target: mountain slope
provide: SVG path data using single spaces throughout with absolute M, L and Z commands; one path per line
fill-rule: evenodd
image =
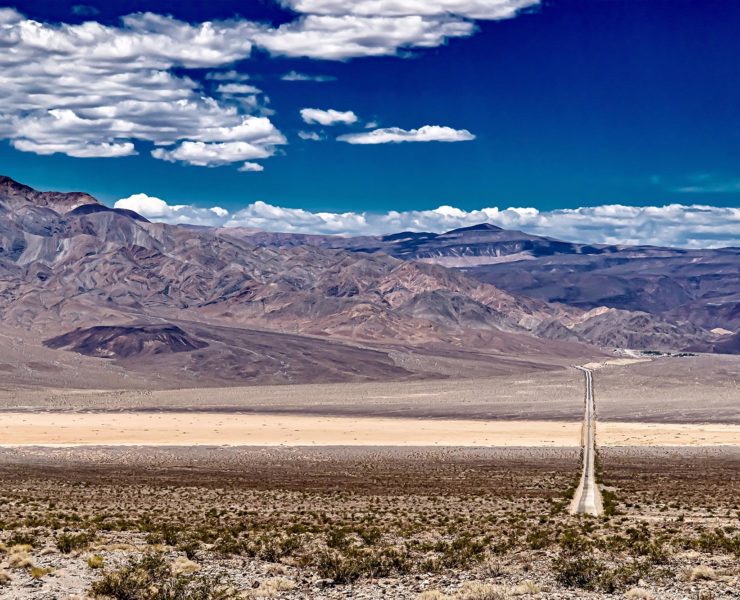
M 48 338 L 95 326 L 161 325 L 181 321 L 331 338 L 346 343 L 390 347 L 435 348 L 435 352 L 484 352 L 494 356 L 575 356 L 590 352 L 583 344 L 673 350 L 699 345 L 711 346 L 718 339 L 693 312 L 680 314 L 698 302 L 724 309 L 737 286 L 735 251 L 684 251 L 654 248 L 600 247 L 572 244 L 484 225 L 439 234 L 401 234 L 379 238 L 341 238 L 152 224 L 135 213 L 109 209 L 83 194 L 45 194 L 5 179 L 0 196 L 0 315 L 7 324 L 48 332 Z M 433 263 L 470 260 L 496 262 L 469 268 L 449 268 Z M 619 303 L 642 309 L 605 310 Z M 722 327 L 733 332 L 733 322 L 720 319 Z M 526 290 L 528 294 L 505 291 L 500 287 Z M 640 267 L 640 278 L 630 270 Z M 136 331 L 134 341 L 146 335 Z
M 594 355 L 595 350 L 582 345 L 537 338 L 529 332 L 544 319 L 568 317 L 570 313 L 537 300 L 517 297 L 455 271 L 435 265 L 407 262 L 381 254 L 371 255 L 307 244 L 276 248 L 252 243 L 221 230 L 153 224 L 133 212 L 107 209 L 95 201 L 79 204 L 86 196 L 46 194 L 6 180 L 0 198 L 0 236 L 0 316 L 5 324 L 42 332 L 51 345 L 99 356 L 111 356 L 141 366 L 140 355 L 180 368 L 197 369 L 208 363 L 225 377 L 260 377 L 260 370 L 239 368 L 239 363 L 267 366 L 251 352 L 228 351 L 208 341 L 211 335 L 202 325 L 223 326 L 235 340 L 245 328 L 276 331 L 275 344 L 286 334 L 329 337 L 345 345 L 369 345 L 380 350 L 383 360 L 361 359 L 364 350 L 333 351 L 311 336 L 305 344 L 321 347 L 318 360 L 347 360 L 343 368 L 314 368 L 327 377 L 354 378 L 370 373 L 400 377 L 414 374 L 392 365 L 397 352 L 452 354 L 462 351 L 487 354 L 464 359 L 479 363 L 503 355 L 530 356 L 546 362 L 550 358 Z M 267 353 L 288 371 L 274 370 L 274 377 L 291 379 L 302 359 L 291 351 L 305 356 L 305 346 L 285 340 L 286 353 Z M 185 344 L 189 354 L 201 357 L 195 366 L 173 349 Z M 215 355 L 224 357 L 233 368 L 215 368 Z M 183 333 L 161 335 L 178 327 Z M 200 350 L 199 339 L 210 345 Z
M 695 325 L 708 329 L 719 327 L 734 331 L 740 329 L 740 249 L 692 250 L 648 248 L 625 248 L 616 253 L 598 256 L 564 255 L 526 262 L 526 269 L 518 268 L 517 263 L 480 266 L 467 269 L 466 273 L 484 282 L 493 282 L 512 293 L 527 294 L 547 302 L 558 302 L 585 309 L 607 306 L 624 310 L 645 312 L 675 321 L 689 321 Z
M 97 199 L 88 194 L 81 192 L 64 193 L 60 192 L 40 192 L 28 186 L 21 184 L 6 176 L 0 175 L 0 210 L 13 210 L 33 208 L 47 208 L 61 214 L 65 213 L 84 205 L 91 205 L 102 206 Z
M 513 256 L 520 260 L 560 254 L 599 254 L 614 251 L 614 247 L 578 244 L 527 234 L 523 232 L 506 230 L 486 223 L 438 234 L 430 232 L 404 232 L 383 236 L 347 237 L 243 231 L 239 235 L 258 245 L 282 247 L 293 245 L 309 245 L 371 253 L 381 252 L 404 260 L 418 260 L 448 266 L 459 267 L 502 262 Z
M 686 348 L 687 351 L 732 354 L 740 354 L 740 332 L 723 336 L 718 339 L 709 342 L 705 341 L 696 343 Z
M 406 260 L 413 260 L 453 267 L 482 282 L 489 283 L 518 297 L 523 295 L 551 303 L 561 303 L 586 311 L 603 306 L 653 315 L 661 322 L 686 323 L 707 330 L 719 327 L 734 331 L 740 330 L 740 248 L 697 250 L 640 246 L 578 244 L 516 231 L 507 231 L 488 223 L 440 234 L 407 232 L 379 237 L 339 238 L 331 236 L 314 236 L 262 233 L 242 234 L 259 245 L 282 247 L 294 244 L 309 244 L 330 248 L 341 248 L 359 252 L 382 253 Z

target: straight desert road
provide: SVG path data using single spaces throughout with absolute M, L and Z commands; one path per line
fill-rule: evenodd
M 593 373 L 591 369 L 585 367 L 577 366 L 584 374 L 585 390 L 585 410 L 583 428 L 583 469 L 580 482 L 575 494 L 571 508 L 571 513 L 580 514 L 599 515 L 603 510 L 601 496 L 595 477 L 595 437 L 594 433 L 595 425 L 595 416 L 593 390 Z

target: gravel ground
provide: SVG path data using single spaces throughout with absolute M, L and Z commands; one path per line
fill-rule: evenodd
M 613 448 L 599 453 L 604 489 L 615 495 L 615 513 L 603 519 L 570 516 L 559 506 L 578 469 L 578 450 L 547 448 L 347 448 L 179 448 L 7 449 L 0 451 L 0 523 L 0 569 L 11 578 L 0 589 L 2 599 L 69 599 L 86 597 L 94 582 L 125 566 L 128 560 L 161 553 L 168 568 L 176 563 L 194 570 L 193 578 L 221 577 L 245 598 L 360 599 L 478 600 L 518 597 L 549 598 L 653 598 L 657 600 L 721 600 L 740 597 L 740 569 L 728 546 L 709 546 L 708 538 L 718 531 L 737 544 L 740 448 Z M 563 582 L 555 565 L 559 559 L 596 558 L 603 573 L 645 558 L 641 538 L 666 550 L 640 579 L 617 585 L 614 591 L 587 589 Z M 402 570 L 375 577 L 365 573 L 349 584 L 328 576 L 315 557 L 324 552 L 347 552 L 349 547 L 367 550 L 408 547 L 410 563 Z M 240 539 L 265 544 L 296 532 L 301 545 L 279 557 L 260 550 L 224 550 L 223 533 L 241 525 Z M 89 540 L 64 554 L 63 536 L 93 533 Z M 441 552 L 439 544 L 461 539 L 467 544 Z M 423 556 L 439 556 L 448 561 L 429 568 Z M 615 540 L 632 538 L 632 547 L 616 550 Z M 331 542 L 344 529 L 349 531 L 348 544 Z M 377 530 L 377 538 L 367 544 L 357 537 Z M 92 568 L 87 561 L 98 555 L 102 560 L 101 568 Z M 467 552 L 474 552 L 469 561 L 454 562 Z M 189 546 L 189 536 L 198 534 L 200 542 Z M 207 538 L 209 530 L 218 531 L 219 539 Z

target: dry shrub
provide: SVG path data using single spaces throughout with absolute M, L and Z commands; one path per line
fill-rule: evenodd
M 62 533 L 57 539 L 57 548 L 64 554 L 68 554 L 78 550 L 84 550 L 94 541 L 95 537 L 93 533 L 79 533 L 75 534 L 67 533 Z
M 11 580 L 11 577 L 8 572 L 2 569 L 0 569 L 0 586 L 9 584 Z
M 15 530 L 7 540 L 7 545 L 11 547 L 20 545 L 29 547 L 30 548 L 34 547 L 38 542 L 38 536 L 35 531 L 23 530 Z
M 103 567 L 105 562 L 103 557 L 99 555 L 93 555 L 88 558 L 87 562 L 88 566 L 92 569 L 99 569 Z
M 485 578 L 490 578 L 499 577 L 507 573 L 508 569 L 505 565 L 501 558 L 489 555 L 482 561 L 482 572 Z
M 286 569 L 284 565 L 272 563 L 266 566 L 265 571 L 268 575 L 272 576 L 285 575 L 286 573 Z
M 33 567 L 33 563 L 32 559 L 28 556 L 12 555 L 9 561 L 9 567 L 17 569 L 25 569 Z
M 11 547 L 9 551 L 8 563 L 11 568 L 18 569 L 22 569 L 31 567 L 33 563 L 29 553 L 31 546 L 25 545 L 17 545 Z
M 39 567 L 35 566 L 32 567 L 30 572 L 33 579 L 40 579 L 54 570 L 50 568 Z
M 715 571 L 711 567 L 703 565 L 699 565 L 692 568 L 688 571 L 686 579 L 690 582 L 706 580 L 714 580 L 716 576 Z
M 517 585 L 510 590 L 510 595 L 515 596 L 520 596 L 537 594 L 542 591 L 540 586 L 530 580 L 525 580 L 525 581 Z
M 632 588 L 625 593 L 625 598 L 632 600 L 654 600 L 652 593 L 647 590 L 640 588 Z
M 274 577 L 263 582 L 263 587 L 274 590 L 277 592 L 290 591 L 295 589 L 296 585 L 293 581 L 285 577 Z
M 195 573 L 201 569 L 200 565 L 182 556 L 176 558 L 171 565 L 171 571 L 174 576 L 176 576 Z
M 105 545 L 98 548 L 100 550 L 112 551 L 131 552 L 138 550 L 134 545 L 125 543 L 111 543 Z
M 447 600 L 451 597 L 438 590 L 429 590 L 425 591 L 418 595 L 416 600 Z
M 507 600 L 507 594 L 501 587 L 481 582 L 466 582 L 458 593 L 453 597 L 457 600 Z
M 283 577 L 276 577 L 262 581 L 259 587 L 250 591 L 248 597 L 253 598 L 271 598 L 276 596 L 282 592 L 292 591 L 297 585 L 290 579 Z
M 93 597 L 103 597 L 118 600 L 236 600 L 239 596 L 234 590 L 223 585 L 218 579 L 191 574 L 172 575 L 171 566 L 162 554 L 148 554 L 138 558 L 132 557 L 127 564 L 117 570 L 105 572 L 101 578 L 93 583 L 90 590 Z

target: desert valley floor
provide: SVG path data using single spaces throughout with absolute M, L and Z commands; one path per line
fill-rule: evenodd
M 0 470 L 4 484 L 0 495 L 2 598 L 80 598 L 131 593 L 125 586 L 162 586 L 161 598 L 199 598 L 197 589 L 219 590 L 220 597 L 460 599 L 605 597 L 718 599 L 735 598 L 740 587 L 738 517 L 740 493 L 740 357 L 698 355 L 678 357 L 626 357 L 594 359 L 599 480 L 604 494 L 605 514 L 600 517 L 573 516 L 567 510 L 578 479 L 584 392 L 582 374 L 569 367 L 487 378 L 132 391 L 15 385 L 0 396 Z

